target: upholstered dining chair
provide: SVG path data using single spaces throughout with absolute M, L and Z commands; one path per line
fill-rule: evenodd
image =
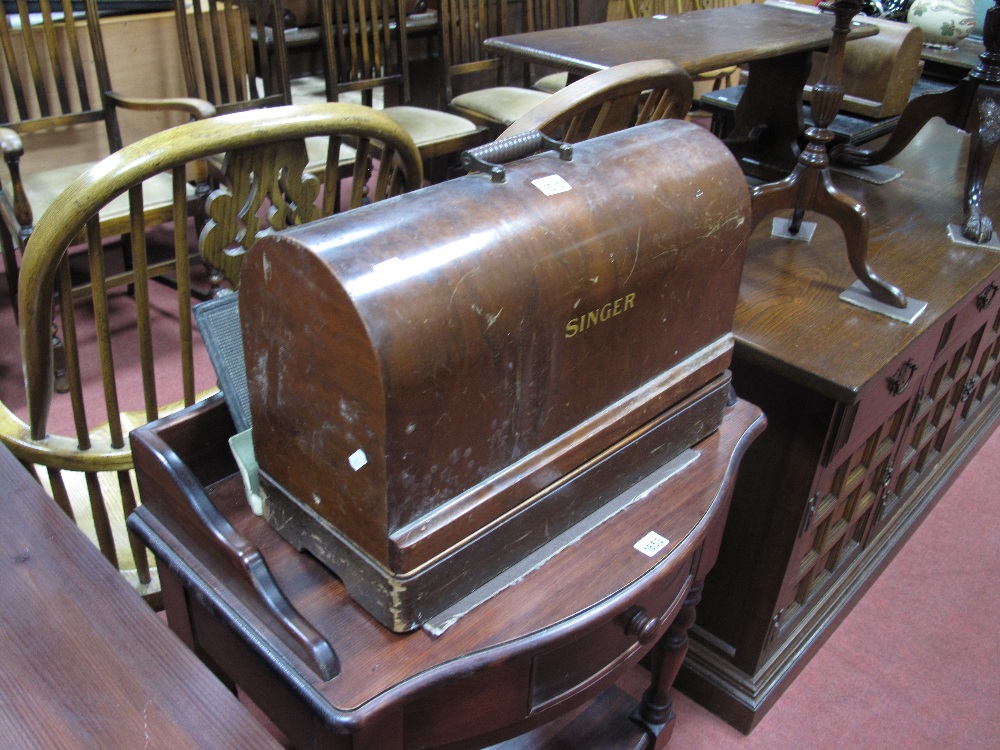
M 543 102 L 517 120 L 502 133 L 501 137 L 513 136 L 526 131 L 536 130 L 561 141 L 573 143 L 652 121 L 671 118 L 684 119 L 690 109 L 693 93 L 693 83 L 683 68 L 668 60 L 647 60 L 617 65 L 584 77 L 554 93 Z
M 403 0 L 373 3 L 368 0 L 317 0 L 321 16 L 320 31 L 324 60 L 324 76 L 302 76 L 291 81 L 294 103 L 308 103 L 316 101 L 336 101 L 349 92 L 360 92 L 362 104 L 375 106 L 374 92 L 381 88 L 382 100 L 379 107 L 410 135 L 419 148 L 425 164 L 425 173 L 435 182 L 447 175 L 449 157 L 457 164 L 459 153 L 486 142 L 488 135 L 484 127 L 456 114 L 410 104 L 408 36 L 405 19 L 407 2 Z
M 441 0 L 439 10 L 441 25 L 441 53 L 444 71 L 444 93 L 448 108 L 462 116 L 484 125 L 495 135 L 542 101 L 549 94 L 535 89 L 506 85 L 506 71 L 502 60 L 489 54 L 481 44 L 487 38 L 506 34 L 508 29 L 508 13 L 507 0 Z M 474 81 L 477 87 L 467 91 L 460 88 L 469 86 L 459 81 Z
M 117 109 L 154 110 L 176 110 L 194 118 L 210 116 L 216 110 L 206 102 L 189 97 L 166 100 L 123 97 L 111 89 L 96 0 L 37 2 L 10 0 L 0 20 L 0 41 L 5 61 L 0 68 L 0 144 L 7 167 L 0 176 L 0 239 L 11 300 L 16 307 L 19 260 L 31 235 L 35 218 L 43 213 L 61 191 L 100 158 L 122 147 Z M 54 164 L 45 164 L 38 153 L 50 144 L 73 139 L 75 134 L 101 142 L 92 161 L 69 153 Z M 147 222 L 169 219 L 173 197 L 169 180 L 163 179 L 145 190 Z M 123 198 L 103 213 L 102 235 L 127 235 L 129 223 L 128 204 Z
M 124 520 L 137 503 L 127 434 L 130 428 L 192 403 L 216 381 L 192 329 L 191 276 L 202 267 L 188 262 L 192 247 L 211 259 L 236 286 L 243 253 L 262 235 L 400 192 L 418 187 L 423 180 L 419 154 L 411 139 L 387 116 L 359 105 L 328 104 L 279 107 L 220 116 L 162 131 L 116 151 L 68 186 L 39 220 L 26 250 L 20 281 L 20 327 L 26 394 L 26 420 L 0 403 L 0 439 L 25 464 L 32 467 L 58 504 L 93 538 L 107 559 L 124 573 L 142 593 L 154 596 L 158 585 L 144 549 L 125 532 Z M 103 211 L 125 195 L 131 208 L 134 270 L 128 278 L 107 273 L 100 224 Z M 222 181 L 208 197 L 206 223 L 195 241 L 185 199 L 188 165 L 222 153 Z M 165 172 L 170 177 L 174 196 L 172 230 L 161 226 L 148 233 L 141 205 L 147 183 Z M 54 307 L 58 310 L 65 347 L 69 394 L 52 393 Z M 328 137 L 329 157 L 325 183 L 305 172 L 305 137 Z M 73 267 L 89 267 L 93 281 L 91 294 L 74 299 L 70 279 Z M 169 269 L 176 275 L 176 290 L 149 281 Z M 351 139 L 350 163 L 341 159 L 340 143 Z M 332 189 L 347 167 L 342 190 Z M 196 361 L 204 364 L 197 370 L 205 383 L 196 383 Z M 376 149 L 382 160 L 373 166 L 371 155 Z

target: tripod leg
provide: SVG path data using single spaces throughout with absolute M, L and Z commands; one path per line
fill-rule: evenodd
M 880 279 L 872 270 L 868 262 L 868 219 L 867 212 L 863 205 L 855 201 L 832 184 L 829 169 L 823 171 L 823 185 L 816 193 L 814 201 L 816 211 L 831 218 L 837 223 L 844 235 L 847 246 L 849 262 L 854 273 L 865 285 L 877 301 L 902 309 L 907 306 L 906 296 L 896 287 Z

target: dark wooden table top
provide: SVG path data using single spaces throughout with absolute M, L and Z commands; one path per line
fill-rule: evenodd
M 967 37 L 959 42 L 955 49 L 943 49 L 924 46 L 921 53 L 921 59 L 927 62 L 950 67 L 967 72 L 980 63 L 979 57 L 985 50 L 982 39 Z
M 0 745 L 21 748 L 74 747 L 111 748 L 271 748 L 280 746 L 136 594 L 9 453 L 0 445 L 0 624 L 0 679 L 4 685 L 0 706 Z
M 832 37 L 833 15 L 806 13 L 771 5 L 744 4 L 736 6 L 668 16 L 640 18 L 502 36 L 485 40 L 484 46 L 497 54 L 543 64 L 584 75 L 615 65 L 642 59 L 670 59 L 691 73 L 823 48 L 829 45 Z M 851 39 L 874 35 L 878 30 L 870 24 L 855 22 Z
M 908 297 L 928 302 L 928 308 L 911 326 L 838 300 L 839 294 L 857 279 L 850 268 L 842 232 L 828 219 L 809 211 L 804 219 L 819 224 L 811 242 L 771 238 L 771 218 L 765 218 L 751 237 L 734 324 L 738 355 L 845 403 L 944 313 L 1000 265 L 998 249 L 951 243 L 947 236 L 947 224 L 960 223 L 968 137 L 937 119 L 929 124 L 891 164 L 904 170 L 902 178 L 881 186 L 834 172 L 834 185 L 866 206 L 870 223 L 869 262 L 879 276 L 901 288 Z M 983 195 L 986 212 L 996 214 L 998 177 L 994 169 Z

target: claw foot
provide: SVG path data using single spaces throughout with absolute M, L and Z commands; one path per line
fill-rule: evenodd
M 978 243 L 986 243 L 992 238 L 993 228 L 991 219 L 987 216 L 982 214 L 978 211 L 973 211 L 965 221 L 962 227 L 962 233 L 964 237 L 970 241 Z

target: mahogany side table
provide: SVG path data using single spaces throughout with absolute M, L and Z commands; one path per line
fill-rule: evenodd
M 652 651 L 650 687 L 629 720 L 598 722 L 600 729 L 621 728 L 623 738 L 600 738 L 600 747 L 663 747 L 671 731 L 670 686 L 684 656 L 701 582 L 716 559 L 739 460 L 766 423 L 759 409 L 738 399 L 727 410 L 720 429 L 625 493 L 619 511 L 459 619 L 438 637 L 421 630 L 399 635 L 381 626 L 348 597 L 341 583 L 315 559 L 290 547 L 265 521 L 251 513 L 226 442 L 234 430 L 224 403 L 217 397 L 131 433 L 143 504 L 128 522 L 156 554 L 170 626 L 222 677 L 243 689 L 296 746 L 334 748 L 482 747 L 522 734 L 585 706 Z M 651 531 L 663 536 L 667 544 L 649 556 L 635 547 Z M 542 732 L 531 747 L 552 747 Z M 621 703 L 597 701 L 598 710 Z

